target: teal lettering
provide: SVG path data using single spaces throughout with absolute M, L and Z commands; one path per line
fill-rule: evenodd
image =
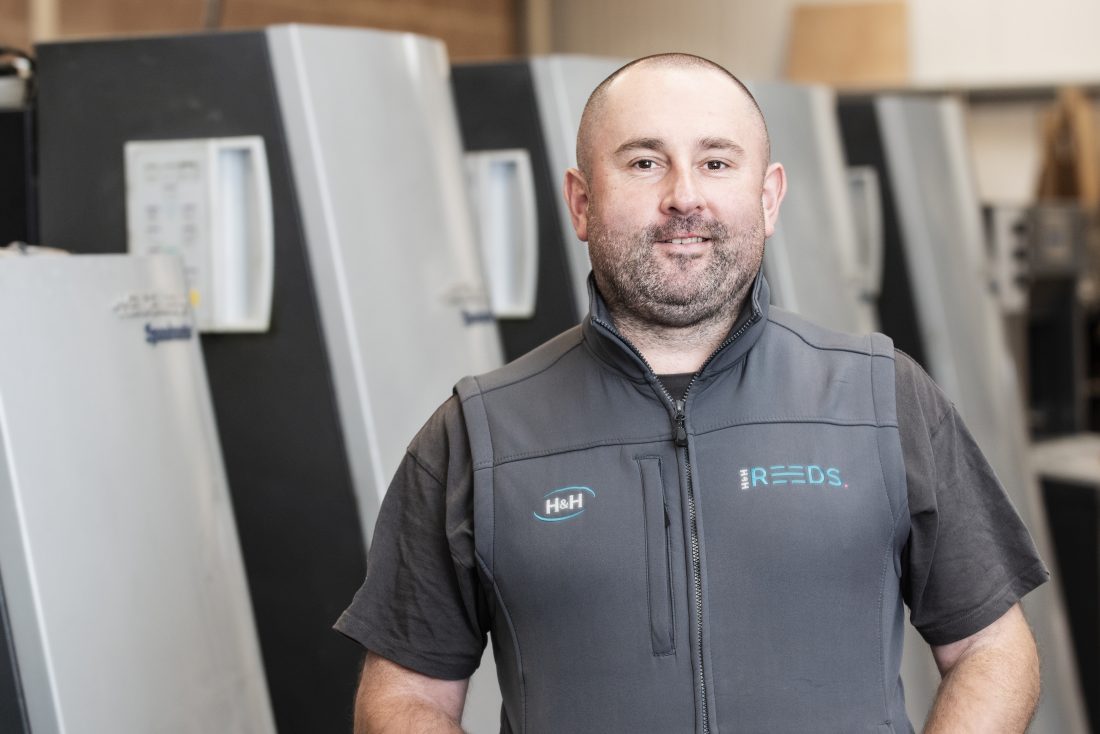
M 821 467 L 814 465 L 810 465 L 806 467 L 807 479 L 810 484 L 823 484 L 825 480 L 825 474 Z
M 766 485 L 768 484 L 767 477 L 767 470 L 762 467 L 753 467 L 751 471 L 752 486 L 755 487 L 759 483 Z
M 830 481 L 829 482 L 830 486 L 838 487 L 843 485 L 840 476 L 839 470 L 835 468 L 828 468 L 826 473 Z

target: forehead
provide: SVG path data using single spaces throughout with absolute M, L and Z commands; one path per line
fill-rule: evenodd
M 627 70 L 608 86 L 601 111 L 593 130 L 597 155 L 605 155 L 616 149 L 623 141 L 638 137 L 659 139 L 670 145 L 686 144 L 720 137 L 732 140 L 748 151 L 762 151 L 764 144 L 763 123 L 752 101 L 736 83 L 721 72 L 703 67 L 669 67 L 644 65 Z

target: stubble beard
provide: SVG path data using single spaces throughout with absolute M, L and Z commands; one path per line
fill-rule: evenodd
M 590 213 L 589 254 L 599 289 L 616 318 L 630 320 L 639 326 L 680 329 L 733 319 L 756 276 L 762 260 L 764 244 L 762 211 L 751 224 L 734 233 L 725 224 L 696 215 L 674 218 L 661 225 L 652 225 L 633 232 L 619 231 L 604 227 L 597 212 Z M 665 255 L 657 252 L 657 243 L 683 232 L 691 232 L 711 240 L 702 255 Z M 694 261 L 706 257 L 705 265 L 700 271 Z

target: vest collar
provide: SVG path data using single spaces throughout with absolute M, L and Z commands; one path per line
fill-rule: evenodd
M 590 272 L 588 279 L 590 310 L 582 325 L 585 340 L 598 357 L 624 373 L 627 377 L 640 381 L 648 381 L 653 372 L 638 350 L 616 329 L 608 308 L 597 289 L 594 277 Z M 761 268 L 758 273 L 744 309 L 727 337 L 713 354 L 707 359 L 699 373 L 700 377 L 706 377 L 729 368 L 741 359 L 752 347 L 762 332 L 767 320 L 769 306 L 770 290 Z

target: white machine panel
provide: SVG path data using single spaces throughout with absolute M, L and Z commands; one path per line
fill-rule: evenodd
M 566 169 L 576 166 L 576 139 L 584 107 L 592 91 L 612 73 L 629 60 L 623 59 L 569 55 L 552 55 L 532 58 L 531 65 L 540 117 L 552 174 L 560 192 Z M 568 255 L 578 314 L 588 314 L 587 276 L 590 270 L 587 246 L 575 237 L 570 216 L 562 196 L 558 196 L 558 206 L 565 240 L 563 244 Z
M 870 279 L 866 267 L 861 267 L 860 249 L 833 92 L 825 87 L 775 83 L 754 83 L 749 85 L 766 117 L 772 144 L 772 160 L 784 164 L 789 184 L 776 229 L 765 250 L 765 269 L 776 305 L 801 314 L 826 327 L 853 333 L 864 333 L 874 330 L 876 321 L 872 305 L 865 297 Z
M 222 332 L 266 331 L 269 325 L 272 296 L 274 243 L 270 186 L 263 138 L 247 137 L 128 142 L 125 146 L 126 201 L 129 252 L 137 255 L 172 254 L 183 258 L 190 287 L 190 298 L 200 330 Z
M 267 30 L 322 322 L 347 446 L 368 449 L 349 453 L 363 530 L 372 535 L 380 502 L 410 440 L 462 376 L 487 371 L 502 364 L 501 344 L 483 275 L 466 186 L 463 150 L 450 85 L 450 68 L 443 42 L 411 34 L 291 25 Z M 469 688 L 464 726 L 477 734 L 498 729 L 500 702 L 490 648 Z M 355 70 L 355 85 L 337 83 L 348 78 L 347 70 Z
M 35 734 L 197 734 L 211 732 L 273 734 L 274 729 L 204 372 L 179 261 L 169 257 L 144 258 L 120 256 L 0 257 L 0 523 L 0 566 L 30 727 Z
M 500 343 L 483 277 L 466 188 L 464 159 L 449 83 L 449 64 L 442 42 L 410 34 L 300 26 L 280 26 L 267 30 L 322 319 L 348 446 L 368 446 L 370 451 L 352 452 L 351 459 L 364 531 L 372 533 L 380 501 L 409 441 L 462 376 L 488 371 L 501 363 Z M 357 71 L 355 86 L 335 84 L 349 68 Z

